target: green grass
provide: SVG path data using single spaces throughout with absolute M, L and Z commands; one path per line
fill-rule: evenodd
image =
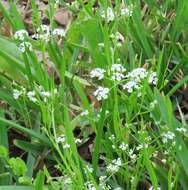
M 158 2 L 147 0 L 141 2 L 137 0 L 122 1 L 118 0 L 113 3 L 105 0 L 85 2 L 80 0 L 71 5 L 61 0 L 58 5 L 52 0 L 48 1 L 48 9 L 44 12 L 49 21 L 50 33 L 43 31 L 36 2 L 31 0 L 31 8 L 32 32 L 39 35 L 39 39 L 33 39 L 29 36 L 24 36 L 24 40 L 16 39 L 15 32 L 25 28 L 27 29 L 17 8 L 17 3 L 10 1 L 10 6 L 7 10 L 0 1 L 0 11 L 3 15 L 1 24 L 8 22 L 12 30 L 12 35 L 8 37 L 0 35 L 0 190 L 19 189 L 55 190 L 59 189 L 100 190 L 112 189 L 117 190 L 156 189 L 169 190 L 179 189 L 187 190 L 188 184 L 188 144 L 186 98 L 188 75 L 188 68 L 186 64 L 188 60 L 187 52 L 188 48 L 188 32 L 187 27 L 188 5 L 186 0 L 178 1 L 167 0 Z M 59 27 L 55 20 L 55 15 L 57 8 L 62 6 L 72 12 L 74 20 L 65 29 L 66 34 L 62 36 L 52 35 L 52 31 Z M 104 69 L 100 80 L 90 74 L 97 68 Z M 12 144 L 21 150 L 21 154 L 13 156 L 9 148 Z M 22 53 L 19 48 L 22 41 L 27 42 L 33 47 L 26 47 Z M 10 140 L 8 132 L 15 132 L 23 137 Z M 120 15 L 124 6 L 133 12 L 129 15 Z M 97 97 L 97 90 L 100 85 L 106 89 L 106 94 L 99 93 L 100 97 Z M 148 83 L 153 71 L 157 79 L 156 84 Z M 119 71 L 114 71 L 115 64 L 122 67 Z M 142 68 L 141 77 L 139 72 L 133 73 L 138 68 Z M 108 10 L 112 11 L 111 15 L 108 15 Z M 114 81 L 113 77 L 121 77 Z

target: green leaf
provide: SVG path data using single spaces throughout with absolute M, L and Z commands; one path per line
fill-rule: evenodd
M 8 163 L 13 172 L 16 176 L 22 176 L 27 172 L 27 168 L 25 163 L 21 158 L 17 157 L 18 158 L 10 158 L 8 161 Z

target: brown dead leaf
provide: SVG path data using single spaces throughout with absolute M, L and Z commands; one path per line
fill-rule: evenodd
M 67 27 L 72 20 L 73 17 L 71 12 L 64 8 L 61 8 L 56 12 L 55 17 L 55 21 L 62 26 Z

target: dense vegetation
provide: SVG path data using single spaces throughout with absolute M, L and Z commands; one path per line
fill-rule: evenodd
M 0 186 L 0 190 L 10 190 L 18 188 L 20 190 L 41 190 L 45 189 L 54 190 L 125 190 L 147 189 L 152 190 L 188 190 L 188 143 L 187 108 L 188 54 L 188 5 L 187 0 L 143 0 L 117 0 L 113 1 L 103 0 L 96 1 L 92 0 L 86 1 L 80 0 L 70 3 L 52 0 L 46 1 L 47 8 L 42 12 L 46 19 L 42 19 L 36 0 L 24 1 L 30 14 L 28 18 L 30 22 L 25 23 L 25 15 L 18 10 L 20 1 L 10 1 L 7 8 L 0 0 L 0 30 L 1 34 L 0 39 Z M 61 9 L 71 14 L 71 18 L 64 27 L 60 26 L 55 13 Z

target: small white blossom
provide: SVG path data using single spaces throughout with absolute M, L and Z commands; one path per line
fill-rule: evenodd
M 81 115 L 82 116 L 86 116 L 90 113 L 88 112 L 90 111 L 86 110 L 82 112 Z
M 18 98 L 22 95 L 22 91 L 20 91 L 16 89 L 13 90 L 13 95 L 14 99 L 17 99 L 15 100 L 20 99 Z
M 122 159 L 118 158 L 113 160 L 112 161 L 107 167 L 107 171 L 113 173 L 114 173 L 118 172 L 122 164 L 121 160 Z
M 69 149 L 70 147 L 71 146 L 67 143 L 66 142 L 63 146 L 64 149 Z
M 37 36 L 36 34 L 37 39 L 44 40 L 42 41 L 48 42 L 50 39 L 50 30 L 49 26 L 45 25 L 40 25 L 42 26 L 38 28 L 37 31 Z
M 112 190 L 123 190 L 119 187 L 117 187 Z
M 154 100 L 154 101 L 150 103 L 150 108 L 153 109 L 154 109 L 157 104 L 157 100 Z
M 103 69 L 99 68 L 97 68 L 93 69 L 90 73 L 90 77 L 93 78 L 98 78 L 98 80 L 102 80 L 104 77 L 104 73 L 107 72 Z
M 89 171 L 87 172 L 92 173 L 94 170 L 91 166 L 87 165 L 86 166 L 86 171 Z
M 28 38 L 28 33 L 25 29 L 21 29 L 21 30 L 16 31 L 14 35 L 14 38 L 17 40 L 24 41 L 27 36 Z
M 113 133 L 109 138 L 109 140 L 114 141 L 115 139 L 115 135 Z
M 152 186 L 147 190 L 154 190 L 154 187 Z M 157 190 L 161 190 L 161 187 L 158 187 Z
M 76 138 L 75 141 L 76 144 L 82 143 L 82 140 L 78 138 Z
M 65 136 L 66 135 L 62 135 L 58 137 L 57 140 L 58 143 L 64 143 L 66 141 Z
M 124 91 L 125 89 L 130 93 L 132 93 L 134 89 L 139 89 L 140 88 L 137 82 L 135 81 L 130 81 L 128 82 L 124 85 L 123 86 Z
M 169 132 L 163 133 L 163 138 L 162 139 L 163 143 L 167 143 L 169 139 L 170 140 L 173 140 L 175 138 L 175 134 L 173 132 L 167 131 Z
M 113 64 L 111 68 L 111 71 L 116 72 L 122 73 L 126 71 L 126 69 L 120 64 Z
M 100 101 L 104 99 L 107 99 L 108 98 L 108 94 L 110 90 L 108 89 L 110 88 L 105 88 L 101 86 L 99 86 L 97 90 L 93 93 L 95 97 L 96 97 L 98 101 Z
M 37 100 L 35 96 L 36 95 L 34 91 L 30 91 L 27 93 L 27 97 L 28 97 L 30 101 L 34 102 L 38 101 Z
M 148 80 L 149 84 L 157 85 L 157 81 L 158 81 L 156 72 L 152 72 L 149 76 Z
M 28 49 L 29 51 L 33 51 L 33 50 L 32 46 L 30 42 L 23 42 L 19 45 L 18 49 L 23 53 Z
M 115 17 L 114 13 L 112 8 L 108 7 L 106 11 L 104 9 L 101 13 L 101 17 L 105 19 L 106 18 L 108 23 L 112 21 L 114 21 Z
M 104 48 L 104 43 L 98 43 L 98 47 L 103 48 Z
M 124 151 L 128 148 L 128 145 L 123 142 L 123 144 L 122 142 L 119 146 L 119 148 Z
M 121 9 L 121 16 L 131 17 L 133 13 L 133 6 L 128 6 L 128 7 Z
M 46 91 L 43 91 L 41 92 L 42 96 L 46 97 L 50 97 L 50 92 Z
M 179 127 L 175 130 L 181 133 L 184 133 L 184 135 L 187 131 L 187 129 L 183 127 L 179 128 L 181 127 Z
M 96 190 L 96 189 L 92 182 L 91 181 L 87 181 L 85 184 L 85 186 L 86 186 L 88 190 Z
M 121 73 L 113 73 L 111 77 L 112 80 L 115 81 L 120 81 L 125 78 L 125 75 Z
M 147 77 L 148 72 L 143 68 L 137 68 L 133 70 L 126 75 L 127 78 L 131 78 L 138 82 L 139 82 L 143 79 Z
M 65 35 L 65 31 L 66 30 L 57 28 L 52 31 L 52 35 L 57 36 L 64 37 Z

